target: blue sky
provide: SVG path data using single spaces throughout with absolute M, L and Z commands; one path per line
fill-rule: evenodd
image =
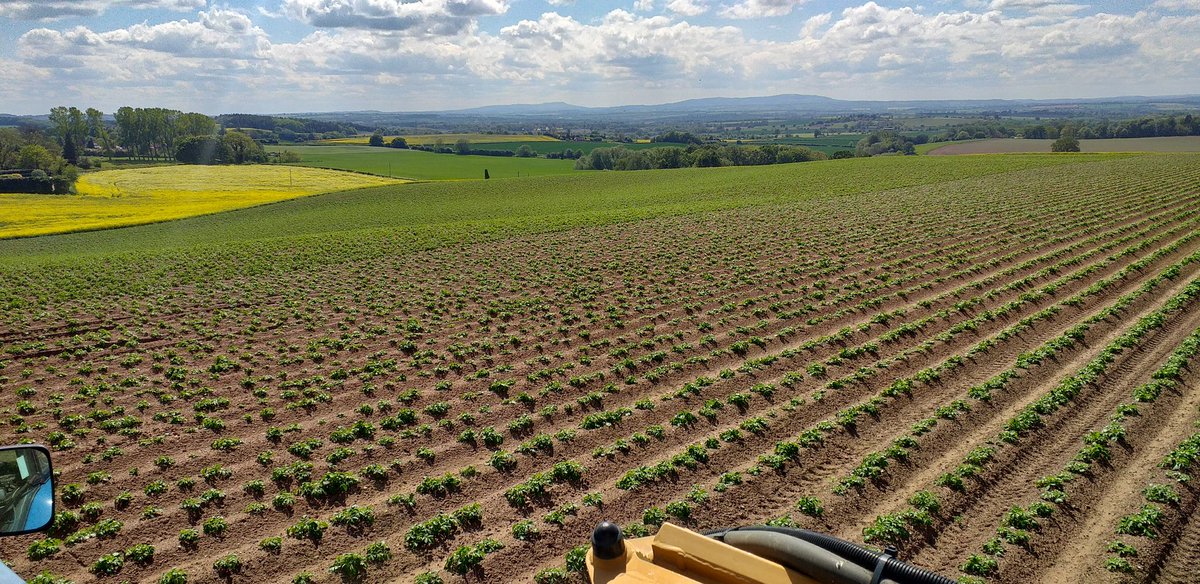
M 167 107 L 213 114 L 233 111 L 258 113 L 372 109 L 392 111 L 436 110 L 492 104 L 561 101 L 590 106 L 666 102 L 698 97 L 805 93 L 852 99 L 1029 98 L 1180 94 L 1200 92 L 1200 0 L 1158 0 L 1149 2 L 1018 0 L 930 0 L 926 2 L 779 0 L 91 0 L 0 0 L 0 52 L 7 80 L 0 87 L 0 113 L 41 113 L 58 104 L 114 110 L 122 105 Z

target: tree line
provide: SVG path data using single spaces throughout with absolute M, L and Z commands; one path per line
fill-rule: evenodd
M 620 146 L 609 148 L 597 148 L 577 159 L 574 167 L 578 170 L 641 170 L 695 167 L 747 166 L 791 163 L 828 159 L 825 154 L 805 147 L 771 144 L 755 146 L 720 144 L 707 144 L 700 146 L 693 145 L 686 147 L 661 147 L 633 150 Z
M 70 193 L 78 173 L 76 166 L 68 163 L 62 155 L 62 145 L 48 134 L 37 128 L 17 128 L 5 127 L 0 129 L 0 192 L 13 193 Z
M 98 167 L 103 157 L 111 161 L 117 156 L 146 160 L 174 160 L 185 163 L 230 164 L 266 162 L 267 156 L 260 143 L 244 133 L 227 128 L 208 115 L 165 108 L 119 108 L 109 122 L 102 111 L 94 108 L 79 109 L 73 106 L 57 106 L 50 109 L 47 125 L 16 128 L 0 128 L 0 192 L 69 192 L 80 170 Z

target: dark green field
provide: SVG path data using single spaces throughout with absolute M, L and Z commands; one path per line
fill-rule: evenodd
M 349 145 L 295 146 L 267 146 L 268 152 L 294 151 L 302 157 L 299 165 L 361 172 L 385 176 L 418 180 L 446 180 L 483 179 L 485 168 L 492 179 L 496 179 L 573 173 L 574 160 L 549 160 L 542 158 L 530 158 L 452 155 L 402 149 Z
M 797 137 L 760 140 L 743 140 L 742 144 L 782 144 L 802 146 L 828 154 L 845 150 L 854 151 L 857 143 L 863 136 L 859 134 L 844 134 L 846 135 L 824 136 L 814 138 L 808 137 Z
M 397 249 L 417 249 L 547 230 L 789 202 L 819 196 L 841 196 L 1056 165 L 1119 158 L 1123 156 L 1098 154 L 1066 157 L 1049 155 L 1016 155 L 997 157 L 879 157 L 767 166 L 618 172 L 581 172 L 566 176 L 529 177 L 516 180 L 424 183 L 364 189 L 301 199 L 232 212 L 133 228 L 0 241 L 0 265 L 23 270 L 45 259 L 90 261 L 93 255 L 184 248 L 194 251 L 223 249 L 230 253 L 257 255 L 259 249 L 288 249 L 290 254 L 328 256 L 328 243 L 342 249 L 354 248 L 353 241 L 389 239 Z M 490 158 L 432 154 L 375 148 L 383 155 L 431 157 L 453 161 Z M 512 162 L 554 163 L 569 167 L 573 162 L 512 158 Z M 363 148 L 314 146 L 309 149 Z
M 473 144 L 473 147 L 481 149 L 517 151 L 521 146 L 529 146 L 532 150 L 540 155 L 551 153 L 559 153 L 567 149 L 589 153 L 596 148 L 621 147 L 633 150 L 637 150 L 657 147 L 672 146 L 672 144 L 658 143 L 625 143 L 582 141 L 558 141 L 556 142 L 511 142 L 481 143 Z

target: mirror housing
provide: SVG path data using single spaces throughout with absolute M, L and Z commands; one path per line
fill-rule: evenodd
M 15 445 L 0 447 L 0 536 L 13 536 L 45 531 L 52 525 L 55 512 L 55 484 L 49 448 L 39 445 Z

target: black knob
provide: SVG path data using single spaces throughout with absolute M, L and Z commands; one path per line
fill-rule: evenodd
M 622 557 L 625 552 L 624 537 L 620 527 L 607 521 L 598 524 L 592 534 L 591 543 L 594 556 L 601 560 L 610 560 Z

